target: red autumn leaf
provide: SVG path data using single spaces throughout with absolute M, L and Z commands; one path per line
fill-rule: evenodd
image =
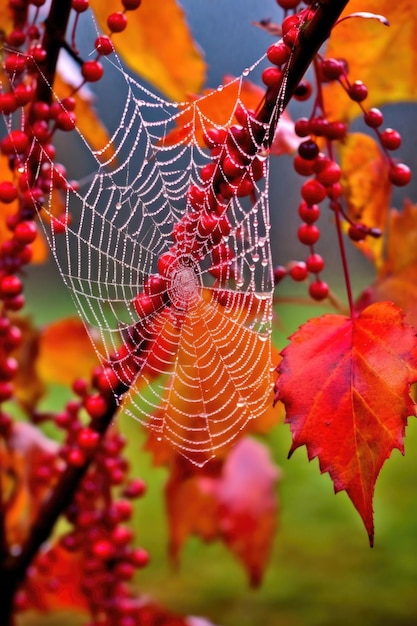
M 5 513 L 5 527 L 8 545 L 20 545 L 24 540 L 36 516 L 49 487 L 48 483 L 39 479 L 38 472 L 40 468 L 51 467 L 57 452 L 58 444 L 44 436 L 41 431 L 28 423 L 22 422 L 15 422 L 7 442 L 7 446 L 0 446 L 0 475 L 2 486 L 2 496 Z
M 33 575 L 27 578 L 23 589 L 27 598 L 28 607 L 39 611 L 68 610 L 87 611 L 88 605 L 85 595 L 82 590 L 83 574 L 83 559 L 80 553 L 69 552 L 58 544 L 47 550 L 39 553 L 33 564 Z
M 195 468 L 178 456 L 177 462 L 173 467 L 166 491 L 170 536 L 170 553 L 174 561 L 178 560 L 179 552 L 186 539 L 192 534 L 197 535 L 207 541 L 221 539 L 244 566 L 249 574 L 250 581 L 253 586 L 260 584 L 269 557 L 276 526 L 277 505 L 275 487 L 279 474 L 263 445 L 249 438 L 239 440 L 224 462 L 216 461 L 211 462 L 202 469 Z
M 284 403 L 293 437 L 291 453 L 301 445 L 306 445 L 309 459 L 318 457 L 321 472 L 329 472 L 334 484 L 335 492 L 346 491 L 362 518 L 372 544 L 374 531 L 372 501 L 376 479 L 383 464 L 395 447 L 403 453 L 403 440 L 408 416 L 417 412 L 409 394 L 411 384 L 417 380 L 417 345 L 414 331 L 404 321 L 404 314 L 391 303 L 378 303 L 367 308 L 355 319 L 337 315 L 325 315 L 307 322 L 291 338 L 291 344 L 284 349 L 277 386 L 277 396 Z

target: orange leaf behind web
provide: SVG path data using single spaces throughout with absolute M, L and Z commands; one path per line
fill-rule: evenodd
M 345 490 L 363 519 L 372 545 L 374 532 L 372 503 L 375 483 L 382 466 L 395 447 L 402 452 L 407 416 L 416 414 L 416 408 L 410 396 L 410 385 L 417 380 L 417 345 L 414 331 L 405 323 L 402 311 L 390 303 L 378 303 L 367 308 L 354 320 L 340 315 L 325 315 L 307 322 L 291 338 L 291 343 L 283 352 L 283 359 L 279 367 L 280 376 L 277 383 L 278 398 L 284 403 L 293 438 L 291 452 L 302 445 L 306 445 L 309 459 L 318 457 L 321 472 L 329 472 L 334 484 L 335 492 Z
M 189 93 L 199 93 L 205 80 L 206 67 L 199 49 L 194 42 L 185 19 L 184 11 L 176 0 L 166 0 L 157 3 L 152 0 L 143 0 L 139 9 L 128 13 L 128 25 L 121 35 L 114 37 L 114 44 L 117 52 L 126 64 L 169 98 L 175 101 L 184 100 Z M 108 14 L 122 10 L 119 0 L 91 0 L 90 5 L 103 32 L 108 32 L 107 21 Z
M 164 348 L 159 354 L 159 371 L 165 372 L 160 407 L 150 418 L 148 425 L 154 433 L 148 445 L 154 451 L 157 462 L 162 463 L 172 457 L 172 448 L 198 465 L 202 465 L 215 454 L 221 456 L 234 444 L 239 436 L 259 420 L 271 424 L 270 413 L 272 412 L 274 371 L 271 361 L 270 337 L 245 326 L 242 322 L 242 311 L 238 305 L 228 309 L 218 303 L 213 296 L 209 301 L 203 296 L 196 305 L 184 313 L 180 323 L 168 318 L 165 322 L 156 342 L 149 353 L 143 369 L 145 376 L 149 368 L 149 362 L 155 363 L 156 352 L 162 344 Z M 136 385 L 128 392 L 125 402 L 126 410 L 134 417 L 143 421 L 142 413 L 146 413 L 146 406 L 140 407 L 135 397 Z M 271 305 L 269 297 L 259 299 L 258 294 L 251 293 L 253 312 L 257 311 L 257 317 L 267 317 Z
M 413 0 L 350 0 L 342 16 L 357 12 L 370 12 L 384 15 L 390 23 L 389 29 L 375 19 L 354 18 L 343 21 L 334 28 L 330 37 L 325 56 L 346 59 L 351 81 L 362 80 L 370 91 L 365 103 L 367 108 L 400 101 L 417 101 L 417 85 L 415 78 L 417 71 L 417 12 Z M 359 106 L 348 98 L 338 83 L 328 83 L 324 88 L 327 116 L 331 119 L 350 120 L 362 114 Z
M 186 102 L 179 105 L 181 112 L 176 118 L 176 127 L 164 137 L 163 145 L 168 146 L 183 143 L 189 145 L 197 143 L 200 147 L 206 147 L 203 136 L 207 127 L 218 126 L 226 129 L 237 121 L 234 116 L 235 108 L 240 100 L 247 109 L 256 110 L 261 103 L 264 96 L 264 90 L 248 80 L 241 81 L 228 75 L 223 78 L 223 84 L 221 89 L 206 89 L 202 91 L 201 96 L 188 95 Z

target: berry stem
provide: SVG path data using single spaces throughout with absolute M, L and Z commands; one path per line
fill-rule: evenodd
M 333 206 L 335 217 L 335 222 L 338 241 L 342 264 L 343 272 L 348 300 L 349 310 L 351 318 L 353 318 L 354 309 L 352 292 L 351 283 L 347 259 L 346 254 L 346 250 L 344 242 L 343 235 L 341 215 L 341 207 L 339 202 L 334 202 Z

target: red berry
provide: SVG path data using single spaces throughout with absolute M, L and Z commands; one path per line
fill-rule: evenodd
M 98 558 L 104 560 L 111 558 L 114 554 L 114 548 L 111 542 L 107 540 L 98 540 L 93 544 L 92 549 L 93 554 Z
M 283 266 L 278 266 L 274 268 L 274 284 L 276 285 L 287 275 L 287 271 L 285 267 Z
M 324 266 L 324 261 L 322 257 L 318 254 L 316 253 L 312 253 L 314 254 L 309 255 L 306 260 L 306 265 L 307 269 L 309 272 L 317 274 L 323 270 Z
M 301 157 L 306 160 L 310 161 L 315 159 L 319 153 L 319 147 L 317 143 L 310 139 L 302 142 L 298 147 L 298 152 Z
M 411 171 L 409 167 L 405 164 L 401 163 L 394 163 L 390 166 L 389 175 L 389 179 L 392 184 L 398 186 L 405 186 L 410 182 L 411 178 Z
M 131 10 L 135 10 L 140 7 L 141 3 L 142 0 L 122 0 L 122 4 L 124 7 L 126 11 Z
M 12 297 L 17 295 L 21 293 L 22 289 L 22 285 L 21 280 L 16 276 L 11 274 L 2 277 L 0 281 L 0 295 L 7 297 Z
M 142 292 L 136 297 L 133 303 L 137 313 L 141 318 L 145 318 L 152 314 L 156 311 L 158 307 L 158 303 L 153 296 L 146 294 Z
M 9 400 L 13 395 L 14 389 L 12 383 L 11 383 L 7 381 L 4 381 L 0 382 L 0 402 L 3 402 Z
M 298 5 L 300 2 L 300 0 L 277 0 L 277 4 L 282 8 L 285 10 L 295 9 Z
M 132 499 L 140 497 L 145 493 L 146 489 L 146 484 L 143 480 L 138 478 L 133 478 L 128 484 L 123 491 L 123 495 L 128 498 Z
M 364 120 L 367 125 L 372 128 L 376 128 L 380 126 L 383 122 L 384 118 L 382 113 L 379 109 L 375 108 L 370 108 L 364 115 Z
M 108 406 L 106 400 L 101 395 L 97 394 L 98 395 L 92 395 L 86 398 L 84 405 L 87 412 L 92 419 L 97 419 L 103 417 L 108 410 Z
M 294 26 L 294 27 L 290 29 L 285 33 L 283 35 L 283 40 L 286 45 L 291 49 L 295 47 L 298 43 L 300 30 L 299 32 L 299 26 Z
M 18 130 L 12 130 L 8 135 L 1 140 L 0 145 L 1 151 L 6 155 L 10 155 L 14 153 L 24 153 L 28 149 L 29 145 L 29 140 L 28 136 L 25 132 Z
M 96 82 L 102 78 L 104 70 L 102 65 L 97 61 L 92 60 L 84 62 L 81 68 L 81 72 L 84 79 L 89 82 Z
M 34 91 L 33 87 L 24 83 L 21 83 L 16 86 L 14 90 L 14 94 L 16 101 L 19 106 L 23 106 L 30 102 L 33 97 Z
M 282 30 L 282 33 L 285 34 L 291 30 L 292 28 L 297 27 L 299 26 L 300 22 L 298 15 L 291 15 L 286 17 L 283 21 L 281 26 Z
M 317 204 L 321 202 L 326 196 L 326 189 L 320 182 L 315 179 L 309 179 L 302 185 L 301 190 L 301 194 L 303 199 L 309 204 Z
M 10 181 L 4 181 L 0 183 L 0 201 L 7 204 L 13 202 L 17 198 L 18 192 L 16 187 L 14 183 Z
M 297 136 L 301 137 L 305 137 L 309 136 L 311 132 L 309 119 L 305 117 L 304 117 L 297 119 L 294 125 L 294 130 Z
M 75 128 L 76 117 L 74 113 L 65 110 L 61 110 L 58 114 L 55 119 L 55 124 L 58 129 L 66 132 L 71 131 Z
M 27 61 L 27 57 L 22 55 L 16 54 L 9 54 L 6 58 L 4 65 L 6 71 L 10 74 L 21 74 L 25 70 Z
M 32 243 L 36 238 L 37 234 L 37 230 L 36 225 L 32 220 L 25 220 L 19 222 L 16 226 L 14 230 L 14 237 L 19 243 L 26 244 Z
M 111 54 L 114 50 L 113 44 L 111 40 L 108 36 L 102 35 L 98 37 L 97 37 L 95 41 L 95 48 L 98 53 L 102 55 L 107 55 Z
M 312 224 L 308 224 L 304 223 L 298 228 L 297 235 L 300 242 L 306 245 L 312 246 L 319 240 L 320 236 L 320 232 L 318 227 Z
M 107 20 L 107 24 L 111 32 L 122 32 L 126 28 L 127 24 L 127 18 L 125 14 L 121 12 L 114 12 L 108 16 Z
M 293 280 L 297 281 L 301 281 L 305 280 L 308 274 L 307 268 L 305 263 L 303 262 L 297 262 L 293 264 L 292 264 L 289 270 L 289 274 Z
M 303 221 L 307 223 L 307 224 L 311 224 L 317 221 L 320 216 L 320 207 L 316 204 L 310 205 L 303 201 L 299 206 L 298 211 L 299 215 Z
M 294 169 L 299 175 L 304 176 L 311 176 L 314 172 L 314 161 L 312 160 L 303 159 L 301 156 L 297 155 L 294 159 L 293 164 Z
M 324 299 L 328 296 L 329 290 L 327 283 L 318 279 L 317 281 L 313 282 L 309 285 L 309 293 L 312 298 L 317 301 L 320 301 Z
M 12 92 L 9 92 L 0 94 L 0 112 L 7 114 L 13 113 L 17 109 L 18 105 L 16 98 Z
M 341 175 L 341 169 L 339 165 L 334 161 L 330 161 L 317 175 L 317 180 L 321 183 L 326 187 L 330 186 L 340 181 Z
M 80 430 L 77 434 L 77 442 L 80 447 L 84 450 L 90 450 L 94 449 L 97 445 L 99 441 L 100 437 L 99 433 L 98 433 L 90 428 L 86 427 Z
M 135 567 L 140 568 L 145 567 L 149 562 L 149 555 L 147 551 L 142 548 L 137 548 L 130 553 L 130 558 Z
M 297 86 L 294 91 L 293 95 L 295 99 L 299 101 L 304 101 L 311 97 L 312 91 L 312 87 L 310 82 L 306 80 L 302 80 Z
M 339 79 L 345 70 L 345 63 L 341 60 L 332 58 L 328 58 L 323 60 L 321 66 L 321 72 L 324 79 L 330 81 Z
M 168 251 L 159 257 L 157 264 L 158 273 L 163 277 L 168 277 L 171 273 L 174 268 L 177 267 L 177 256 L 174 252 Z
M 367 98 L 368 94 L 368 90 L 365 84 L 361 81 L 356 81 L 350 85 L 348 89 L 348 94 L 351 99 L 356 102 L 361 102 Z
M 89 6 L 89 4 L 88 0 L 72 0 L 71 5 L 72 9 L 76 11 L 77 13 L 81 13 L 87 10 Z
M 132 503 L 128 500 L 124 499 L 120 499 L 113 502 L 113 513 L 118 522 L 124 521 L 128 521 L 132 517 L 133 511 L 133 507 Z
M 368 229 L 366 225 L 359 223 L 355 223 L 350 226 L 348 230 L 348 235 L 351 240 L 356 242 L 363 241 L 366 237 L 368 233 Z
M 269 87 L 279 86 L 281 82 L 282 76 L 282 72 L 276 67 L 267 67 L 262 73 L 262 80 L 265 85 Z
M 270 46 L 267 51 L 267 57 L 269 61 L 275 65 L 280 66 L 287 62 L 290 56 L 290 51 L 288 47 L 281 41 Z
M 74 467 L 82 467 L 86 460 L 85 456 L 82 450 L 78 448 L 70 448 L 67 452 L 65 456 L 68 464 Z
M 399 132 L 391 128 L 388 128 L 381 132 L 380 137 L 381 143 L 384 148 L 388 150 L 395 150 L 399 148 L 401 144 L 402 140 L 401 136 Z

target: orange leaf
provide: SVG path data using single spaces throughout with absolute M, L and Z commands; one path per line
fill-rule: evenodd
M 332 32 L 326 52 L 326 57 L 344 58 L 348 63 L 350 81 L 361 80 L 368 86 L 369 95 L 365 103 L 367 108 L 400 101 L 417 101 L 417 85 L 415 78 L 417 71 L 417 14 L 413 0 L 399 0 L 395 2 L 388 0 L 350 0 L 342 16 L 357 12 L 367 11 L 384 15 L 390 23 L 389 29 L 376 20 L 357 18 L 347 20 L 339 24 Z M 330 83 L 324 87 L 325 94 L 326 112 L 330 119 L 345 119 L 350 120 L 362 113 L 356 102 L 352 102 L 338 84 Z
M 336 492 L 345 490 L 363 519 L 372 545 L 374 531 L 372 502 L 375 483 L 382 466 L 395 447 L 402 452 L 407 416 L 417 412 L 410 396 L 410 385 L 417 380 L 417 349 L 415 333 L 405 322 L 402 311 L 390 303 L 378 303 L 367 308 L 354 320 L 338 315 L 327 315 L 308 321 L 291 338 L 291 344 L 284 349 L 277 386 L 279 399 L 284 402 L 293 437 L 291 452 L 302 445 L 306 445 L 309 459 L 318 457 L 321 472 L 329 472 Z
M 403 211 L 391 210 L 388 217 L 387 236 L 385 241 L 386 257 L 379 270 L 377 279 L 360 297 L 356 304 L 358 311 L 372 302 L 387 300 L 392 301 L 405 311 L 407 322 L 417 328 L 417 248 L 415 244 L 417 237 L 417 207 L 406 200 Z
M 264 90 L 248 80 L 243 81 L 228 75 L 224 77 L 222 89 L 204 89 L 200 97 L 193 95 L 187 95 L 187 101 L 179 106 L 181 112 L 175 119 L 176 126 L 164 138 L 164 145 L 173 145 L 178 143 L 197 144 L 202 147 L 206 147 L 203 136 L 204 132 L 207 128 L 215 126 L 227 128 L 236 123 L 235 112 L 236 106 L 241 102 L 248 109 L 256 110 L 261 103 L 264 96 Z
M 184 11 L 175 0 L 166 0 L 156 3 L 152 0 L 143 0 L 140 8 L 136 11 L 129 12 L 127 29 L 114 39 L 116 50 L 126 64 L 169 98 L 180 101 L 185 99 L 188 93 L 199 93 L 205 80 L 206 67 L 199 50 L 193 41 L 185 20 Z M 107 18 L 110 13 L 120 11 L 120 0 L 108 0 L 104 3 L 100 0 L 91 0 L 90 4 L 102 30 L 107 33 Z
M 388 176 L 389 165 L 375 140 L 369 136 L 361 133 L 351 133 L 340 148 L 341 166 L 343 174 L 342 181 L 349 216 L 353 221 L 362 223 L 371 228 L 378 228 L 382 233 L 385 229 L 387 214 L 389 206 L 391 186 Z M 375 263 L 377 267 L 381 265 L 383 258 L 383 238 L 376 238 L 368 237 L 363 241 L 356 243 L 356 247 Z
M 75 378 L 90 377 L 92 369 L 98 365 L 98 359 L 84 326 L 78 318 L 66 318 L 46 326 L 40 333 L 39 346 L 38 371 L 44 381 L 70 385 Z M 96 346 L 101 345 L 95 341 Z
M 214 462 L 205 466 L 204 470 L 197 470 L 179 458 L 172 471 L 167 487 L 167 504 L 170 532 L 170 556 L 177 561 L 179 552 L 186 539 L 192 534 L 197 535 L 209 542 L 220 538 L 244 565 L 254 586 L 260 583 L 269 557 L 276 526 L 277 503 L 275 492 L 275 484 L 279 476 L 279 472 L 272 462 L 265 448 L 259 443 L 249 438 L 244 438 L 239 441 L 223 463 Z
M 39 332 L 33 325 L 29 318 L 16 317 L 13 323 L 18 326 L 22 334 L 22 341 L 18 348 L 14 351 L 13 355 L 17 360 L 19 365 L 17 374 L 15 380 L 15 397 L 23 408 L 30 414 L 36 409 L 38 403 L 43 396 L 45 391 L 44 383 L 39 374 L 37 366 L 37 361 L 39 350 Z

